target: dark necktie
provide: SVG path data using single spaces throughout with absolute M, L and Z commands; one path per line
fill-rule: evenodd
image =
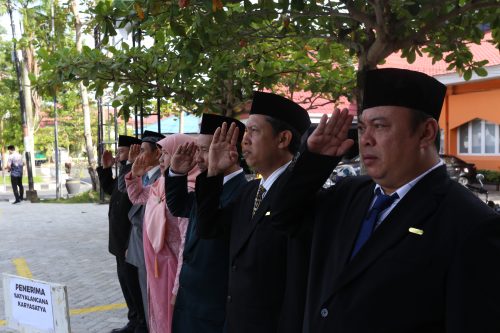
M 356 255 L 361 248 L 370 237 L 374 231 L 376 222 L 381 212 L 388 208 L 394 201 L 396 199 L 400 196 L 396 193 L 390 196 L 381 193 L 380 187 L 376 189 L 376 199 L 374 204 L 363 221 L 353 250 L 351 255 L 351 259 Z
M 252 215 L 252 218 L 259 207 L 264 195 L 266 191 L 265 187 L 261 184 L 258 189 L 255 199 Z

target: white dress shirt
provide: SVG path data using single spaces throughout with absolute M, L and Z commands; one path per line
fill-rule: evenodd
M 375 228 L 377 228 L 384 220 L 396 206 L 401 200 L 420 180 L 429 173 L 435 169 L 443 165 L 443 161 L 440 160 L 437 164 L 426 171 L 414 179 L 397 189 L 393 194 L 397 193 L 398 197 L 388 208 L 381 212 L 379 219 L 377 220 Z M 378 187 L 380 189 L 381 193 L 385 194 L 384 189 L 383 191 L 382 187 L 377 183 L 374 189 L 374 194 Z M 376 198 L 375 196 L 370 206 L 371 207 L 374 205 Z
M 264 192 L 263 197 L 264 198 L 267 193 L 270 189 L 273 184 L 277 179 L 286 169 L 290 164 L 292 162 L 291 160 L 274 171 L 267 179 L 261 178 L 260 184 L 264 187 L 266 191 Z

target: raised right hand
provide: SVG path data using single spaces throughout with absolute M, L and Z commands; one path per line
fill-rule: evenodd
M 134 163 L 133 163 L 131 171 L 133 176 L 136 177 L 141 177 L 149 171 L 152 167 L 147 161 L 145 155 L 140 155 L 140 156 L 136 158 Z
M 178 174 L 186 174 L 196 165 L 194 157 L 196 153 L 196 147 L 193 141 L 189 143 L 187 142 L 178 147 L 174 154 L 171 158 L 170 165 L 170 169 L 173 173 Z
M 232 123 L 228 130 L 227 123 L 224 122 L 223 125 L 216 130 L 209 149 L 209 159 L 207 176 L 214 176 L 222 173 L 238 161 L 238 154 L 236 146 L 239 130 L 235 123 Z
M 325 115 L 323 115 L 318 126 L 309 137 L 307 140 L 307 146 L 308 150 L 314 153 L 330 156 L 341 156 L 347 152 L 354 143 L 353 139 L 348 139 L 348 131 L 353 118 L 353 117 L 348 114 L 347 110 L 340 111 L 336 109 L 330 119 Z
M 106 150 L 103 152 L 102 159 L 102 164 L 103 168 L 109 168 L 113 166 L 114 160 L 114 159 L 111 152 L 112 151 Z
M 129 155 L 128 160 L 130 163 L 134 163 L 140 153 L 140 147 L 142 147 L 138 144 L 132 144 L 129 150 Z

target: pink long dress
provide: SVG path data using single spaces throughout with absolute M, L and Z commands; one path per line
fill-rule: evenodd
M 188 223 L 188 219 L 174 217 L 167 208 L 165 194 L 165 179 L 162 175 L 153 185 L 144 187 L 140 177 L 132 177 L 130 172 L 125 179 L 129 196 L 132 203 L 146 203 L 143 225 L 143 241 L 147 278 L 148 314 L 148 325 L 150 333 L 171 333 L 173 310 L 173 301 L 178 292 L 180 270 L 182 266 L 182 255 Z M 174 134 L 158 142 L 158 144 L 168 151 L 172 155 L 182 143 L 194 141 L 194 139 L 184 134 Z M 195 168 L 188 173 L 188 191 L 194 190 L 194 181 L 200 170 Z
M 146 206 L 143 225 L 143 238 L 144 252 L 147 275 L 148 315 L 148 325 L 150 333 L 170 333 L 172 320 L 173 308 L 172 301 L 178 290 L 178 276 L 180 272 L 182 253 L 184 246 L 185 235 L 189 219 L 175 217 L 168 211 L 165 200 L 165 180 L 162 175 L 152 186 L 142 187 L 141 177 L 127 177 L 127 189 L 136 202 L 146 202 Z

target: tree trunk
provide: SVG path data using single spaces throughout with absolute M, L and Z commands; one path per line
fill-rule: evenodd
M 96 170 L 96 160 L 94 154 L 94 149 L 92 140 L 91 125 L 91 119 L 88 95 L 87 89 L 81 81 L 79 85 L 80 94 L 82 99 L 82 108 L 84 116 L 84 131 L 85 145 L 88 161 L 88 171 L 91 178 L 93 191 L 97 191 L 98 180 Z M 82 47 L 82 27 L 83 25 L 78 10 L 77 1 L 72 0 L 70 4 L 71 10 L 75 18 L 76 50 L 81 53 Z
M 34 149 L 33 126 L 33 111 L 31 95 L 32 95 L 31 82 L 29 78 L 29 72 L 28 63 L 26 60 L 26 51 L 23 51 L 23 60 L 21 63 L 21 70 L 23 89 L 23 97 L 25 106 L 26 118 L 26 124 L 27 128 L 23 134 L 25 152 L 30 152 L 31 159 L 31 166 L 34 166 Z M 33 175 L 35 175 L 34 168 L 32 168 Z
M 33 89 L 31 94 L 33 109 L 33 113 L 30 115 L 31 119 L 31 128 L 33 135 L 37 130 L 38 128 L 41 109 L 42 99 L 38 93 L 37 89 Z M 35 57 L 35 50 L 33 45 L 30 41 L 28 48 L 26 51 L 25 60 L 28 66 L 28 70 L 37 78 L 39 77 L 40 68 L 39 67 Z
M 26 118 L 27 132 L 24 139 L 25 143 L 25 150 L 31 152 L 31 165 L 34 166 L 35 153 L 34 144 L 34 134 L 38 126 L 41 107 L 41 98 L 38 94 L 37 89 L 32 87 L 29 75 L 30 74 L 34 75 L 37 79 L 39 76 L 39 68 L 35 54 L 35 49 L 32 42 L 36 38 L 27 21 L 31 19 L 28 15 L 26 6 L 24 6 L 24 13 L 22 23 L 26 30 L 24 33 L 28 36 L 27 40 L 28 44 L 22 51 L 22 56 L 23 60 L 21 64 L 21 69 L 23 85 L 24 99 Z M 33 168 L 33 175 L 35 175 L 35 168 Z
M 97 189 L 98 180 L 96 170 L 96 160 L 94 156 L 94 149 L 92 139 L 90 110 L 87 90 L 82 81 L 79 84 L 80 92 L 82 99 L 82 105 L 84 116 L 84 130 L 85 144 L 87 153 L 88 161 L 88 171 L 91 178 L 93 191 L 96 191 Z

